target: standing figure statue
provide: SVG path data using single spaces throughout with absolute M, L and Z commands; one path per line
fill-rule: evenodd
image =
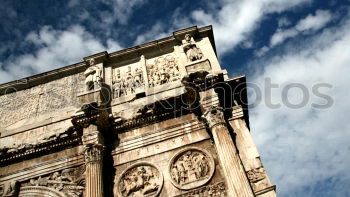
M 136 68 L 135 71 L 134 84 L 136 88 L 141 87 L 143 84 L 143 73 L 141 68 Z
M 101 87 L 102 77 L 102 69 L 96 65 L 95 66 L 95 62 L 93 58 L 92 57 L 89 61 L 89 66 L 84 73 L 85 77 L 85 82 L 88 91 L 96 89 L 100 87 Z
M 112 83 L 113 83 L 113 88 L 114 98 L 118 98 L 119 97 L 124 93 L 123 90 L 124 92 L 123 85 L 123 81 L 120 74 L 120 69 L 117 69 L 116 72 L 116 76 Z
M 185 38 L 182 42 L 182 46 L 186 54 L 189 61 L 194 61 L 202 59 L 203 55 L 201 51 L 197 46 L 196 43 L 193 38 L 190 34 L 186 34 L 185 37 Z
M 132 74 L 131 68 L 129 65 L 128 68 L 126 79 L 124 85 L 124 86 L 126 90 L 126 94 L 130 95 L 130 94 L 134 93 L 134 76 Z

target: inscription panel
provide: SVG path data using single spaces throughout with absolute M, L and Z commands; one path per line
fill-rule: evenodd
M 54 111 L 56 112 L 59 110 L 72 106 L 78 106 L 78 101 L 76 96 L 78 92 L 80 86 L 84 86 L 84 78 L 83 74 L 77 74 L 60 79 L 44 84 L 40 85 L 27 89 L 0 96 L 0 123 L 1 127 L 5 128 L 19 121 L 40 116 Z M 26 123 L 23 121 L 22 125 Z

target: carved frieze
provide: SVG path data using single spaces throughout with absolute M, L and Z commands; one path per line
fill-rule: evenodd
M 78 197 L 82 196 L 85 188 L 85 178 L 84 174 L 85 170 L 85 166 L 84 166 L 57 171 L 47 175 L 41 176 L 37 178 L 33 178 L 26 182 L 22 183 L 20 189 L 19 196 L 30 196 L 30 194 L 40 194 L 44 195 L 43 192 L 48 194 L 53 193 L 57 196 Z
M 174 196 L 175 197 L 223 197 L 227 196 L 227 193 L 224 182 L 220 182 L 213 185 L 204 186 L 199 188 L 197 188 L 182 194 Z
M 263 167 L 259 167 L 251 170 L 247 172 L 247 175 L 250 182 L 254 191 L 257 192 L 266 188 L 269 186 L 268 180 L 266 179 L 266 175 L 265 171 Z
M 174 156 L 170 161 L 168 169 L 171 179 L 172 184 L 176 187 L 180 189 L 187 190 L 195 188 L 201 186 L 205 184 L 210 180 L 214 173 L 215 167 L 214 160 L 210 153 L 206 151 L 199 148 L 192 147 L 181 151 Z
M 76 145 L 81 144 L 81 133 L 77 131 L 71 127 L 64 132 L 47 136 L 39 140 L 35 143 L 23 143 L 15 145 L 11 147 L 3 146 L 5 147 L 0 148 L 0 166 L 8 165 L 10 163 L 30 158 L 35 157 L 41 154 L 47 154 L 59 151 L 67 147 Z
M 139 66 L 134 67 L 128 66 L 126 70 L 124 69 L 126 68 L 119 68 L 115 69 L 115 72 L 114 77 L 112 82 L 113 92 L 113 98 L 118 98 L 123 96 L 130 95 L 143 91 L 144 85 L 143 69 Z
M 266 177 L 265 175 L 265 171 L 263 167 L 259 167 L 261 168 L 256 168 L 251 170 L 247 172 L 248 180 L 249 178 L 250 182 L 256 182 L 261 180 L 265 178 Z
M 165 55 L 167 56 L 162 56 L 157 58 L 152 61 L 147 62 L 147 72 L 149 83 L 149 87 L 154 87 L 165 84 L 169 82 L 172 82 L 177 81 L 180 79 L 180 75 L 178 62 L 176 58 L 172 55 Z
M 184 40 L 182 40 L 182 45 L 183 49 L 186 54 L 188 61 L 192 62 L 193 61 L 199 60 L 203 58 L 203 55 L 201 50 L 197 45 L 193 38 L 190 34 L 186 34 Z
M 162 188 L 163 184 L 163 176 L 159 168 L 154 165 L 150 163 L 145 162 L 141 162 L 133 165 L 129 167 L 124 171 L 122 173 L 120 177 L 117 182 L 118 192 L 118 196 L 123 197 L 135 197 L 144 196 L 150 197 L 157 196 L 160 192 Z

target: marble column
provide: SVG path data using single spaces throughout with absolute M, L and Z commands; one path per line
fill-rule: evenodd
M 204 114 L 203 117 L 207 124 L 212 134 L 217 151 L 220 163 L 224 173 L 226 180 L 228 190 L 228 194 L 233 197 L 253 197 L 254 195 L 246 174 L 240 159 L 235 145 L 228 130 L 224 119 L 223 112 L 221 107 L 214 106 L 209 108 Z
M 260 159 L 260 156 L 251 134 L 244 119 L 244 116 L 242 106 L 237 105 L 232 108 L 232 117 L 228 119 L 230 124 L 234 131 L 236 135 L 236 145 L 240 155 L 241 160 L 246 171 L 254 192 L 257 197 L 261 196 L 262 197 L 276 197 L 276 193 L 275 190 L 276 186 L 271 183 L 267 175 Z
M 102 136 L 95 125 L 91 125 L 87 128 L 84 128 L 83 142 L 84 146 L 84 152 L 86 168 L 86 191 L 85 193 L 86 197 L 104 197 L 103 186 L 103 178 L 102 174 L 103 162 L 103 155 L 105 147 L 104 148 Z

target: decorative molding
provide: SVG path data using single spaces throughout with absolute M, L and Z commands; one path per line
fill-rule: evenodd
M 266 176 L 265 171 L 263 167 L 258 167 L 260 168 L 256 168 L 249 171 L 247 173 L 248 178 L 251 183 L 254 183 L 266 178 Z
M 195 147 L 191 147 L 180 151 L 174 155 L 170 161 L 168 168 L 168 173 L 171 178 L 170 180 L 173 185 L 179 189 L 184 190 L 188 190 L 199 187 L 207 183 L 211 179 L 214 174 L 215 168 L 215 163 L 213 158 L 210 153 L 200 148 Z
M 24 144 L 16 148 L 8 149 L 6 147 L 0 150 L 0 166 L 5 166 L 10 164 L 28 159 L 34 158 L 39 156 L 56 152 L 63 150 L 68 147 L 76 146 L 82 144 L 81 138 L 81 134 L 75 131 L 71 133 L 71 131 L 68 131 L 60 136 L 54 136 L 46 141 L 36 144 Z
M 148 162 L 139 162 L 129 167 L 123 171 L 117 181 L 117 191 L 119 197 L 134 196 L 142 196 L 153 197 L 158 196 L 162 188 L 163 184 L 163 176 L 161 172 L 157 166 Z
M 29 197 L 27 196 L 44 197 L 49 196 L 52 197 L 68 197 L 63 193 L 56 190 L 48 187 L 38 186 L 24 186 L 21 190 L 18 196 L 19 197 Z
M 192 197 L 196 196 L 205 197 L 225 197 L 227 196 L 227 192 L 226 187 L 224 182 L 218 182 L 218 183 L 211 185 L 204 186 L 196 189 L 194 189 L 185 193 L 183 193 L 179 195 L 173 196 L 176 197 Z
M 111 153 L 114 154 L 118 154 L 129 151 L 149 145 L 161 142 L 165 140 L 174 138 L 190 133 L 205 129 L 204 125 L 196 120 L 192 120 L 187 122 L 187 121 L 183 123 L 174 125 L 175 126 L 168 127 L 150 132 L 145 135 L 141 135 L 136 137 L 127 139 L 120 142 L 119 146 Z

